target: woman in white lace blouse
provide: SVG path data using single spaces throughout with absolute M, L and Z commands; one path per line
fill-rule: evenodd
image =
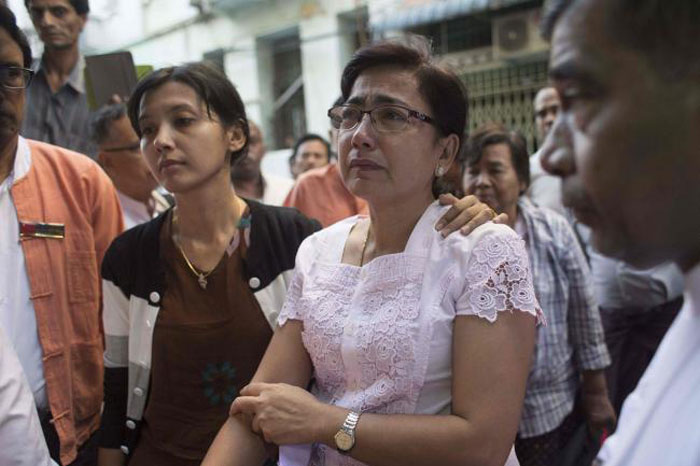
M 444 174 L 458 152 L 466 121 L 466 97 L 457 77 L 432 62 L 426 42 L 416 40 L 412 43 L 384 42 L 358 51 L 344 70 L 341 86 L 345 103 L 328 111 L 333 125 L 339 130 L 339 163 L 344 182 L 352 193 L 367 200 L 371 216 L 348 218 L 306 239 L 298 251 L 295 274 L 277 330 L 254 378 L 232 405 L 231 414 L 205 459 L 204 465 L 259 465 L 266 453 L 260 437 L 280 447 L 280 465 L 491 465 L 518 464 L 512 454 L 533 348 L 538 311 L 523 243 L 507 226 L 488 224 L 476 228 L 469 236 L 453 235 L 445 239 L 431 227 L 445 209 L 434 201 L 432 182 Z M 303 389 L 314 378 L 311 394 Z

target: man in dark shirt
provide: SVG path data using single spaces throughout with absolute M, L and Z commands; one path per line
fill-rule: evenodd
M 31 86 L 27 91 L 25 111 L 26 116 L 20 132 L 24 137 L 50 143 L 94 157 L 96 153 L 96 148 L 90 137 L 89 124 L 89 111 L 85 94 L 84 71 L 85 63 L 78 46 L 79 38 L 86 23 L 89 10 L 88 0 L 24 0 L 35 28 L 44 46 L 43 56 L 33 64 L 35 75 Z

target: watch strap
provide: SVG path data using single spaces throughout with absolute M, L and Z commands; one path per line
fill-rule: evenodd
M 351 410 L 346 417 L 344 422 L 341 428 L 347 432 L 352 434 L 354 437 L 354 432 L 360 417 L 360 413 L 355 412 Z

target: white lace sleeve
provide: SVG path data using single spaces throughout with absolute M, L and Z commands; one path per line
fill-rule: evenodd
M 543 316 L 535 296 L 526 248 L 522 239 L 513 234 L 497 231 L 484 235 L 475 246 L 469 260 L 466 272 L 466 284 L 456 306 L 456 315 L 475 315 L 491 322 L 496 321 L 499 311 L 520 311 L 529 313 L 537 317 L 539 323 L 543 323 Z
M 303 287 L 303 282 L 302 271 L 297 267 L 294 272 L 286 297 L 285 301 L 278 318 L 278 327 L 282 326 L 290 319 L 303 321 L 302 310 L 299 302 L 300 300 Z

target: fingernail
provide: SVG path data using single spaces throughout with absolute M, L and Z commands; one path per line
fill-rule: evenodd
M 439 221 L 436 226 L 435 228 L 438 230 L 440 230 L 445 227 L 445 222 L 443 221 Z

